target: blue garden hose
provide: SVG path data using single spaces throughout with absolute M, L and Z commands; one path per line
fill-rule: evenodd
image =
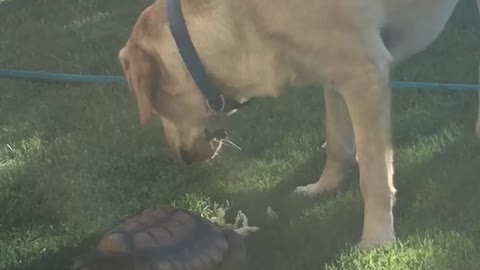
M 441 90 L 460 91 L 468 91 L 475 90 L 475 91 L 479 89 L 479 85 L 465 84 L 453 84 L 441 83 L 419 82 L 408 82 L 392 81 L 391 83 L 391 87 L 394 88 L 405 88 L 428 89 L 437 89 Z
M 62 73 L 54 73 L 33 71 L 19 70 L 0 69 L 0 78 L 14 79 L 36 81 L 52 82 L 75 83 L 125 83 L 127 79 L 123 76 L 113 76 L 91 75 L 70 74 Z M 479 89 L 479 85 L 465 84 L 451 84 L 441 83 L 419 82 L 409 82 L 393 81 L 391 84 L 392 88 L 402 88 L 425 89 L 432 89 L 456 91 L 470 91 Z
M 126 82 L 125 77 L 121 76 L 110 76 L 88 75 L 71 74 L 61 73 L 53 73 L 32 71 L 0 69 L 0 78 L 4 78 L 37 81 L 52 82 L 75 83 L 122 83 Z

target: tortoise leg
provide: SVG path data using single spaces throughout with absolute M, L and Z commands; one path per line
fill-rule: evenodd
M 225 237 L 229 245 L 229 250 L 221 264 L 219 266 L 217 270 L 248 270 L 248 262 L 244 240 L 243 241 L 242 237 L 232 230 L 227 229 L 222 231 L 222 233 Z

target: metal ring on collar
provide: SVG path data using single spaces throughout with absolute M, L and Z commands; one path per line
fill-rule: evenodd
M 205 99 L 207 105 L 210 110 L 215 112 L 215 113 L 224 111 L 225 107 L 225 99 L 223 95 L 224 94 L 220 94 L 219 96 L 221 100 L 222 104 L 219 110 L 213 108 L 211 104 L 211 100 L 207 99 Z

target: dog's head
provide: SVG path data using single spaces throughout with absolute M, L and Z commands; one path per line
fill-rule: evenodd
M 179 54 L 167 25 L 166 15 L 156 11 L 153 14 L 154 6 L 147 9 L 140 15 L 126 44 L 119 52 L 119 59 L 127 79 L 130 91 L 134 93 L 137 103 L 142 127 L 146 126 L 154 114 L 160 117 L 163 127 L 165 137 L 169 150 L 177 159 L 189 164 L 210 159 L 216 155 L 222 145 L 221 141 L 214 138 L 205 131 L 220 128 L 223 115 L 215 115 L 206 103 L 205 98 L 199 90 L 187 70 Z

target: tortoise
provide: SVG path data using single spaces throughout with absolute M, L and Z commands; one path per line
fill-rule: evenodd
M 159 208 L 147 209 L 140 214 L 129 219 L 122 224 L 106 232 L 94 251 L 75 260 L 70 269 L 75 270 L 244 270 L 248 269 L 246 250 L 242 235 L 248 234 L 249 231 L 257 231 L 258 227 L 247 227 L 245 219 L 242 228 L 236 229 L 239 219 L 246 218 L 240 210 L 234 225 L 224 224 L 223 219 L 224 211 L 218 223 L 206 219 L 197 214 L 190 211 L 169 206 L 163 206 Z

